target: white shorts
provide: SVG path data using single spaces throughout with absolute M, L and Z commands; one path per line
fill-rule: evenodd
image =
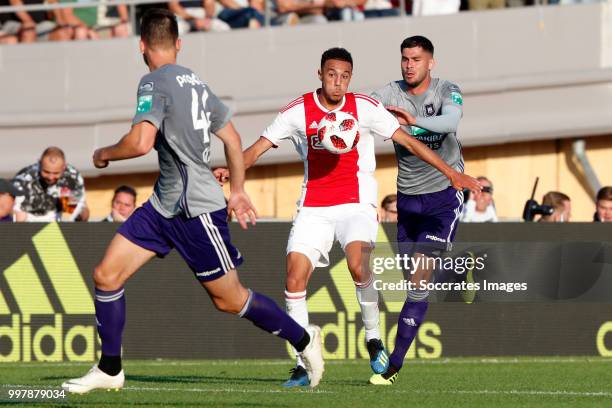
M 287 253 L 298 252 L 303 254 L 310 259 L 313 269 L 318 266 L 324 267 L 329 265 L 329 254 L 335 239 L 339 242 L 343 250 L 351 242 L 360 241 L 368 243 L 373 246 L 376 240 L 378 229 L 377 212 L 375 207 L 370 204 L 352 203 L 326 207 L 302 207 L 293 223 L 288 242 Z

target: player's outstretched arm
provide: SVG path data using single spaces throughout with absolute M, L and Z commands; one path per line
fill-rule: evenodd
M 228 202 L 228 213 L 234 212 L 238 221 L 243 229 L 247 229 L 247 221 L 250 221 L 253 226 L 256 222 L 256 211 L 248 196 L 244 190 L 245 172 L 241 140 L 231 121 L 214 133 L 223 141 L 229 172 L 231 173 L 230 190 L 230 196 Z
M 405 132 L 399 127 L 392 136 L 392 140 L 406 148 L 413 154 L 431 165 L 440 171 L 450 180 L 453 187 L 458 190 L 468 189 L 472 191 L 481 191 L 480 183 L 472 177 L 457 171 L 451 167 L 434 152 L 421 142 Z
M 94 166 L 98 168 L 103 168 L 107 167 L 110 161 L 123 160 L 142 156 L 146 154 L 153 148 L 158 129 L 150 122 L 144 121 L 132 126 L 131 130 L 116 144 L 98 149 L 94 152 L 93 159 Z
M 254 165 L 255 163 L 261 155 L 274 146 L 271 141 L 264 137 L 260 137 L 259 139 L 243 152 L 244 157 L 245 169 L 247 169 Z
M 264 137 L 260 137 L 260 139 L 244 151 L 243 155 L 244 165 L 246 170 L 252 166 L 263 153 L 270 149 L 274 145 L 269 140 Z M 223 184 L 229 180 L 230 176 L 230 171 L 226 168 L 217 168 L 212 171 L 219 184 Z

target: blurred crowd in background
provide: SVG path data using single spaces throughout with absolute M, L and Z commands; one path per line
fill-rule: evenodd
M 78 4 L 95 3 L 92 7 L 65 7 L 48 10 L 9 12 L 0 13 L 0 44 L 32 43 L 38 41 L 95 40 L 102 38 L 121 38 L 137 34 L 135 24 L 146 9 L 153 7 L 167 8 L 178 17 L 180 35 L 190 32 L 215 32 L 241 28 L 258 29 L 266 24 L 266 0 L 192 0 L 142 4 L 130 8 L 126 5 L 106 6 L 104 0 L 78 0 Z M 404 14 L 416 16 L 450 14 L 462 11 L 494 9 L 540 5 L 594 3 L 602 0 L 394 0 L 271 0 L 268 4 L 270 13 L 269 24 L 275 26 L 305 24 L 323 24 L 335 21 L 359 21 L 367 19 L 400 16 L 404 4 Z M 4 6 L 40 5 L 58 3 L 58 0 L 0 0 L 0 9 Z M 59 0 L 59 3 L 75 3 L 77 0 Z

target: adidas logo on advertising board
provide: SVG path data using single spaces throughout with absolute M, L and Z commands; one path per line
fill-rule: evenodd
M 92 297 L 58 224 L 54 223 L 46 226 L 31 238 L 36 254 L 23 254 L 13 263 L 1 271 L 0 279 L 4 280 L 0 288 L 0 362 L 17 361 L 92 361 L 96 360 L 97 334 L 93 323 L 95 312 Z M 40 271 L 35 268 L 33 259 L 36 255 L 40 260 L 43 267 Z

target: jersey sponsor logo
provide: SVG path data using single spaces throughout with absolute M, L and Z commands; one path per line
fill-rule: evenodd
M 143 95 L 138 97 L 137 108 L 137 114 L 140 114 L 149 112 L 152 108 L 153 96 L 151 95 Z
M 146 82 L 139 87 L 139 91 L 144 92 L 152 92 L 154 89 L 154 83 L 152 82 Z
M 318 129 L 318 125 L 316 121 L 314 121 L 310 124 L 309 129 Z
M 58 224 L 52 223 L 45 227 L 32 238 L 35 254 L 28 251 L 0 273 L 6 281 L 6 286 L 0 287 L 0 344 L 11 345 L 0 354 L 0 362 L 33 361 L 94 361 L 97 353 L 96 333 L 93 321 L 95 314 L 94 306 L 90 292 Z M 80 342 L 82 346 L 73 346 Z
M 451 98 L 452 102 L 458 105 L 462 105 L 463 103 L 462 97 L 461 93 L 454 91 L 452 92 L 451 93 Z
M 415 126 L 409 126 L 410 131 L 409 133 L 422 143 L 426 144 L 429 149 L 433 150 L 437 150 L 441 148 L 443 142 L 448 134 L 433 133 L 425 129 Z M 407 154 L 412 155 L 409 151 Z
M 426 235 L 426 239 L 428 239 L 434 241 L 446 243 L 446 240 L 442 238 L 440 238 L 436 236 L 431 235 L 427 234 L 429 235 Z
M 176 76 L 176 79 L 178 83 L 181 88 L 186 84 L 193 85 L 202 85 L 203 87 L 204 83 L 198 78 L 198 76 L 194 73 L 190 74 L 185 74 Z
M 419 127 L 415 126 L 412 126 L 410 127 L 411 133 L 414 137 L 415 136 L 427 133 L 428 131 Z

